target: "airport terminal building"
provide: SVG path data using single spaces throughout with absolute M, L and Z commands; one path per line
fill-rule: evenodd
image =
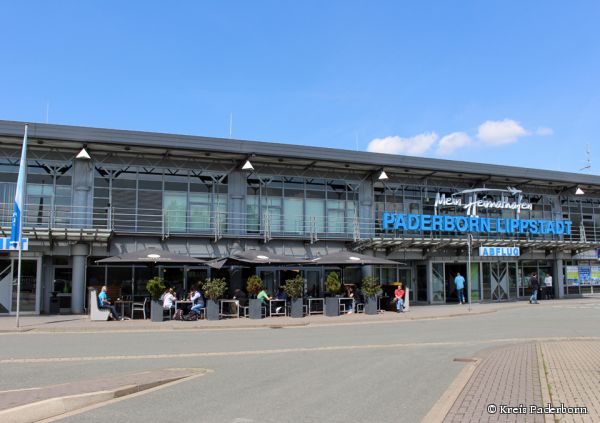
M 457 301 L 452 281 L 457 272 L 468 274 L 472 301 L 502 301 L 526 298 L 529 294 L 528 277 L 533 272 L 552 275 L 554 297 L 600 293 L 600 176 L 464 162 L 240 140 L 30 123 L 27 153 L 28 170 L 23 233 L 29 240 L 22 262 L 21 311 L 35 313 L 84 312 L 86 286 L 110 285 L 126 295 L 145 295 L 145 281 L 158 271 L 171 285 L 185 287 L 206 277 L 224 276 L 232 289 L 243 287 L 248 274 L 258 273 L 272 291 L 293 272 L 304 276 L 307 291 L 323 293 L 323 276 L 329 271 L 338 271 L 347 283 L 359 283 L 364 275 L 376 275 L 386 289 L 399 280 L 409 286 L 412 304 L 436 304 Z M 204 263 L 191 265 L 97 264 L 100 259 L 151 247 L 208 261 L 242 251 L 257 250 L 304 260 L 346 250 L 393 260 L 397 265 L 329 267 L 303 264 L 212 267 Z M 9 236 L 25 123 L 0 120 L 0 224 L 3 238 Z M 0 314 L 15 311 L 17 252 L 4 250 L 0 252 Z

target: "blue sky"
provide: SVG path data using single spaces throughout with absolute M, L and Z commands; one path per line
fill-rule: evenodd
M 600 127 L 600 2 L 594 1 L 259 1 L 33 1 L 11 2 L 0 2 L 0 119 L 46 122 L 53 123 L 228 137 L 232 114 L 234 138 L 385 152 L 578 172 L 585 166 L 587 144 L 592 148 L 592 173 L 600 174 L 600 143 L 596 142 Z

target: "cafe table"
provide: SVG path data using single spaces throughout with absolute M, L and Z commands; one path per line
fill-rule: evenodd
M 121 310 L 121 317 L 124 318 L 125 318 L 125 314 L 124 312 L 126 304 L 130 310 L 134 301 L 130 300 L 117 299 L 114 303 L 115 303 L 115 306 L 120 305 Z
M 339 308 L 340 314 L 347 313 L 348 313 L 348 310 L 352 308 L 353 310 L 353 298 L 347 297 L 339 297 Z M 344 306 L 343 310 L 342 308 L 342 303 Z M 349 306 L 348 308 L 348 304 L 349 302 Z
M 324 298 L 308 298 L 307 303 L 308 301 L 308 314 L 323 314 L 324 310 Z M 317 307 L 320 302 L 320 309 Z
M 220 317 L 235 317 L 240 318 L 239 312 L 240 312 L 239 304 L 239 300 L 235 299 L 221 299 L 220 302 L 220 314 L 219 312 Z M 232 305 L 235 305 L 236 313 L 232 313 Z M 224 306 L 227 305 L 227 307 Z
M 270 310 L 270 316 L 285 316 L 286 314 L 286 302 L 288 302 L 284 299 L 271 299 L 273 300 L 269 300 L 270 306 L 269 304 Z

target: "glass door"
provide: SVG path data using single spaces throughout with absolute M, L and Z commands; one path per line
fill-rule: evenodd
M 271 269 L 265 268 L 257 268 L 257 274 L 261 279 L 266 290 L 268 294 L 272 296 L 276 294 L 278 286 L 279 288 L 278 273 L 276 269 L 270 268 Z
M 20 312 L 27 313 L 39 313 L 39 300 L 38 302 L 40 288 L 39 279 L 41 272 L 41 258 L 37 259 L 22 259 L 21 270 L 20 299 Z M 13 258 L 13 267 L 12 278 L 13 280 L 12 289 L 11 312 L 16 312 L 17 294 L 18 260 Z
M 432 303 L 445 303 L 445 293 L 444 270 L 444 263 L 432 263 Z
M 305 290 L 306 288 L 306 295 L 315 298 L 319 298 L 323 297 L 324 291 L 323 286 L 322 271 L 313 269 L 302 269 L 302 273 L 306 283 Z

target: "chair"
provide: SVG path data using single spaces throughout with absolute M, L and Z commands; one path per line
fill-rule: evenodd
M 356 313 L 364 313 L 364 303 L 357 303 L 356 306 Z
M 148 301 L 148 298 L 146 297 L 143 302 L 133 302 L 131 308 L 131 317 L 133 320 L 134 316 L 134 312 L 137 311 L 141 311 L 143 314 L 144 321 L 146 318 L 146 305 Z
M 90 320 L 95 321 L 104 321 L 109 320 L 110 310 L 100 309 L 98 306 L 98 298 L 96 289 L 90 287 L 89 292 L 89 300 Z

